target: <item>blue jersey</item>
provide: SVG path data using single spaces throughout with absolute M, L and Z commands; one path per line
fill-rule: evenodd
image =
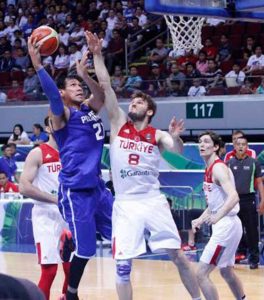
M 70 117 L 64 128 L 54 132 L 54 136 L 58 146 L 59 150 L 62 167 L 59 176 L 59 181 L 64 186 L 73 189 L 93 188 L 97 186 L 99 181 L 101 172 L 100 168 L 101 164 L 101 158 L 104 141 L 104 130 L 102 122 L 99 116 L 94 113 L 87 105 L 81 105 L 81 109 L 79 110 L 70 107 Z

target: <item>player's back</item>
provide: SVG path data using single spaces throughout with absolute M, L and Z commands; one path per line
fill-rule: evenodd
M 59 185 L 58 180 L 58 175 L 61 169 L 61 165 L 58 151 L 52 147 L 48 144 L 44 143 L 45 144 L 41 144 L 38 148 L 40 149 L 42 157 L 42 162 L 41 166 L 39 166 L 37 174 L 33 181 L 33 185 L 37 187 L 42 191 L 52 194 L 57 194 Z M 39 204 L 43 204 L 44 206 L 44 203 L 39 202 Z
M 62 169 L 59 176 L 60 183 L 65 186 L 74 189 L 92 188 L 97 186 L 100 179 L 101 169 L 100 171 L 101 163 L 101 158 L 104 140 L 104 130 L 102 122 L 99 116 L 97 116 L 87 105 L 81 105 L 81 110 L 70 108 L 70 118 L 63 128 L 54 132 L 54 136 L 59 148 L 59 151 L 62 165 Z

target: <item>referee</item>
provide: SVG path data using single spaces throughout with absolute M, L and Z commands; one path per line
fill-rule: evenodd
M 236 155 L 227 162 L 232 171 L 235 179 L 236 188 L 240 199 L 240 211 L 238 215 L 240 217 L 245 235 L 249 254 L 248 260 L 250 265 L 250 269 L 257 269 L 259 261 L 259 249 L 258 244 L 259 240 L 258 227 L 258 216 L 256 204 L 256 193 L 254 187 L 254 181 L 255 183 L 260 195 L 260 202 L 258 211 L 262 214 L 264 211 L 264 191 L 263 187 L 260 163 L 255 159 L 247 155 L 248 142 L 245 136 L 238 138 L 235 144 Z M 245 253 L 246 255 L 246 249 L 243 249 Z M 242 243 L 240 242 L 240 249 Z

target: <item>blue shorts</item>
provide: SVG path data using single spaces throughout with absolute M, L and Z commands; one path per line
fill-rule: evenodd
M 113 199 L 112 195 L 108 189 L 107 190 L 104 183 L 102 180 L 95 189 L 71 189 L 61 185 L 59 191 L 59 209 L 63 217 L 68 224 L 73 236 L 76 248 L 75 252 L 78 257 L 88 258 L 92 256 L 96 253 L 96 232 L 98 232 L 104 237 L 111 240 L 112 224 L 112 213 Z

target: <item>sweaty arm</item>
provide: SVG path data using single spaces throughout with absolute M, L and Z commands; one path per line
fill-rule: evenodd
M 57 203 L 57 197 L 53 195 L 46 192 L 42 191 L 37 187 L 33 185 L 34 178 L 36 177 L 38 170 L 42 163 L 42 157 L 41 150 L 38 148 L 34 148 L 28 155 L 25 162 L 24 166 L 23 171 L 20 177 L 19 188 L 21 194 L 25 196 L 41 202 L 56 203 Z
M 232 182 L 231 177 L 230 170 L 226 165 L 222 164 L 218 163 L 220 164 L 216 164 L 213 168 L 213 180 L 214 182 L 222 187 L 227 196 L 227 198 L 224 204 L 218 211 L 216 215 L 218 220 L 219 220 L 231 211 L 234 207 L 239 201 L 239 197 L 235 188 L 235 187 Z

